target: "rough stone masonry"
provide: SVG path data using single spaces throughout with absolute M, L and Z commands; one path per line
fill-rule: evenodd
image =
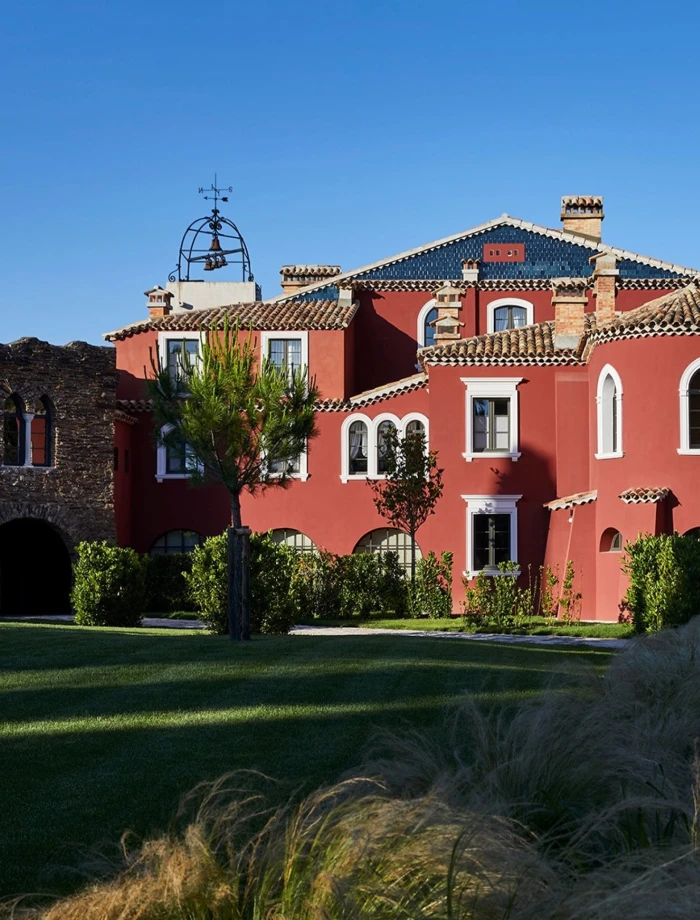
M 17 396 L 28 414 L 43 396 L 51 406 L 51 466 L 9 465 L 5 463 L 5 438 L 0 436 L 0 525 L 14 519 L 30 517 L 46 521 L 56 528 L 70 550 L 81 540 L 115 539 L 113 457 L 117 375 L 114 349 L 80 342 L 57 346 L 32 338 L 24 338 L 7 345 L 0 345 L 0 420 L 4 432 L 4 407 L 7 396 Z

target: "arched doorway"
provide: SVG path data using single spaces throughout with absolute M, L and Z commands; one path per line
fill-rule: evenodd
M 19 518 L 0 525 L 0 615 L 38 615 L 70 612 L 71 566 L 70 554 L 63 540 L 54 528 L 44 521 L 31 518 Z

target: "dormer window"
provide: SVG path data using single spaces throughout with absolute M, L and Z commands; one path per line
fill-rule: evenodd
M 532 303 L 521 299 L 501 298 L 488 304 L 487 311 L 487 332 L 491 333 L 519 328 L 523 326 L 530 325 L 534 322 L 534 308 Z

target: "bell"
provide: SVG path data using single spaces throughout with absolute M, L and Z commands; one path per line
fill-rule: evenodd
M 216 267 L 214 261 L 209 257 L 207 257 L 204 267 L 204 271 L 212 271 Z
M 218 236 L 214 235 L 209 249 L 210 252 L 221 252 L 221 248 L 220 243 Z
M 224 256 L 221 256 L 217 257 L 217 267 L 219 268 L 223 267 L 227 265 L 227 261 Z

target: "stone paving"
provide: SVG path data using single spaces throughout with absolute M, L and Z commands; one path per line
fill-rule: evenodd
M 387 635 L 417 638 L 430 638 L 490 642 L 500 642 L 506 644 L 554 645 L 587 646 L 601 648 L 622 649 L 631 641 L 626 639 L 546 635 L 536 636 L 493 634 L 482 634 L 455 632 L 401 629 L 296 625 L 289 633 L 294 636 L 331 637 L 341 636 L 346 637 Z M 199 619 L 183 620 L 152 617 L 144 617 L 142 626 L 150 628 L 189 629 L 204 629 L 204 625 Z M 15 621 L 74 623 L 73 615 L 53 615 L 42 617 L 22 616 L 2 618 L 0 622 Z

